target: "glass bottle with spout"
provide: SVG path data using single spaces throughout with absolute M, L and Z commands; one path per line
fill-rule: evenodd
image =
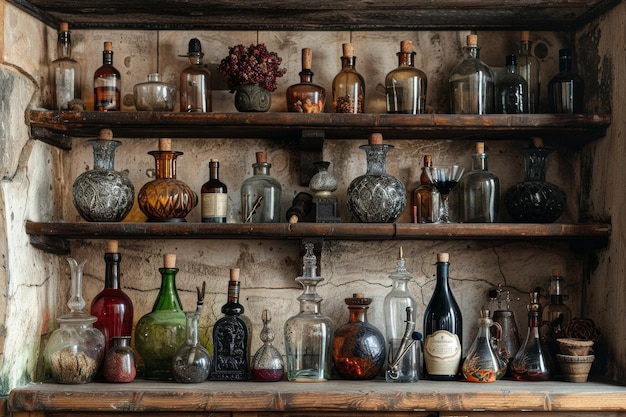
M 481 309 L 478 321 L 478 333 L 465 358 L 462 365 L 462 373 L 466 380 L 472 382 L 494 382 L 499 379 L 505 374 L 507 367 L 507 362 L 502 356 L 502 328 L 499 323 L 493 321 L 490 317 L 490 311 L 486 309 Z M 497 329 L 496 344 L 492 342 L 491 328 L 494 327 Z

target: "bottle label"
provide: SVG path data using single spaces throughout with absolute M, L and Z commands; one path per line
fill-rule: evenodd
M 203 193 L 201 196 L 202 200 L 201 209 L 201 214 L 203 218 L 214 217 L 227 217 L 227 193 Z
M 454 375 L 457 373 L 461 357 L 461 345 L 458 336 L 446 330 L 439 330 L 427 336 L 425 340 L 424 351 L 424 357 L 427 373 L 433 375 Z

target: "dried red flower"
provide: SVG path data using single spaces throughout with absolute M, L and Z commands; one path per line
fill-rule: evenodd
M 218 67 L 218 71 L 228 78 L 228 85 L 232 90 L 235 85 L 258 84 L 263 88 L 269 91 L 273 91 L 277 89 L 276 79 L 281 77 L 286 73 L 286 69 L 279 68 L 283 60 L 274 52 L 268 51 L 264 43 L 253 45 L 246 47 L 240 44 L 229 48 L 229 55 L 223 59 Z

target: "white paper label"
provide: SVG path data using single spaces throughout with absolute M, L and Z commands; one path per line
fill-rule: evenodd
M 427 373 L 433 375 L 454 375 L 457 373 L 461 357 L 461 345 L 457 335 L 445 330 L 439 330 L 430 335 L 425 338 L 424 353 L 424 357 Z

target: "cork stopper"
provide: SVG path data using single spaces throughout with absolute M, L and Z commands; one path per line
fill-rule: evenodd
M 60 31 L 64 31 L 65 32 L 69 31 L 69 26 L 68 22 L 61 22 L 59 27 Z
M 424 155 L 424 166 L 426 167 L 430 167 L 432 164 L 432 155 L 428 154 Z
M 402 245 L 399 249 L 399 255 L 398 259 L 404 259 L 403 252 L 403 248 Z
M 239 281 L 240 269 L 238 268 L 231 268 L 230 271 L 230 281 L 235 281 L 235 282 Z
M 475 150 L 477 154 L 481 154 L 485 153 L 485 143 L 483 142 L 476 142 L 475 149 Z
M 162 139 L 159 139 L 159 150 L 162 151 L 171 151 L 171 139 L 164 138 L 160 138 Z
M 211 158 L 210 161 L 212 163 L 218 163 L 219 161 L 219 160 L 215 158 Z
M 105 41 L 104 44 L 104 51 L 112 51 L 112 42 L 110 41 Z
M 267 155 L 265 151 L 261 151 L 256 153 L 256 162 L 259 163 L 267 163 Z
M 437 262 L 449 262 L 449 253 L 440 253 L 438 254 L 437 255 Z
M 106 248 L 107 253 L 117 253 L 118 251 L 118 241 L 116 240 L 109 240 L 107 243 L 107 250 Z
M 520 40 L 525 42 L 530 40 L 530 35 L 529 31 L 521 31 L 520 34 Z
M 560 276 L 561 274 L 561 269 L 557 268 L 553 269 L 552 270 L 552 276 Z
M 171 269 L 176 267 L 176 254 L 164 254 L 163 256 L 164 264 L 164 268 L 166 268 Z
M 98 139 L 103 140 L 113 140 L 113 134 L 111 129 L 109 129 L 105 128 L 100 130 L 98 135 Z
M 345 43 L 342 45 L 343 51 L 343 56 L 346 57 L 353 57 L 354 55 L 354 47 L 352 43 Z
M 302 51 L 302 69 L 305 69 L 310 70 L 312 67 L 312 49 L 310 48 L 303 48 Z
M 362 293 L 353 293 L 353 298 L 364 298 L 364 294 Z
M 467 46 L 476 46 L 478 45 L 477 36 L 478 35 L 467 35 L 466 42 Z
M 544 146 L 543 139 L 539 137 L 532 137 L 531 140 L 531 147 L 539 149 L 544 148 Z
M 413 52 L 412 41 L 410 40 L 405 40 L 401 41 L 401 52 Z
M 383 137 L 381 133 L 372 133 L 371 135 L 370 133 L 369 139 L 368 141 L 369 145 L 382 145 L 383 141 Z

